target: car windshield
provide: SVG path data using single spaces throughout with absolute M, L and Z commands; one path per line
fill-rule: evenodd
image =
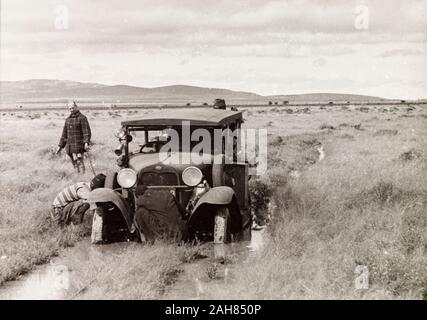
M 162 147 L 166 144 L 168 144 L 168 149 L 171 148 L 175 150 L 183 151 L 182 134 L 180 131 L 168 128 L 161 130 L 135 131 L 130 131 L 133 138 L 131 143 L 129 143 L 129 153 L 156 153 L 160 152 Z M 198 140 L 194 141 L 190 141 L 190 150 L 193 150 L 194 146 L 198 145 L 202 141 L 206 142 L 203 137 L 198 137 Z M 209 130 L 209 136 L 205 138 L 208 139 L 209 149 L 212 145 L 213 130 Z M 191 134 L 193 133 L 195 129 L 191 130 Z
M 160 151 L 161 146 L 167 142 L 167 135 L 163 131 L 159 130 L 151 130 L 147 132 L 147 138 L 145 131 L 130 131 L 133 138 L 131 143 L 129 143 L 129 152 L 134 153 L 155 153 Z

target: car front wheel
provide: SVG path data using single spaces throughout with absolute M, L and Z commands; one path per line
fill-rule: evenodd
M 230 215 L 229 211 L 227 207 L 218 207 L 218 208 L 215 215 L 214 228 L 214 243 L 217 244 L 221 244 L 229 242 L 231 240 L 230 219 Z
M 94 244 L 103 244 L 105 241 L 105 232 L 104 213 L 102 208 L 98 206 L 96 210 L 94 211 L 93 216 L 92 228 L 91 239 L 91 243 Z

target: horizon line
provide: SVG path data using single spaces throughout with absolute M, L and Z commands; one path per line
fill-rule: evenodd
M 265 95 L 256 92 L 250 91 L 231 89 L 220 87 L 208 87 L 196 85 L 192 85 L 179 83 L 171 84 L 167 84 L 159 86 L 149 87 L 144 87 L 136 85 L 132 85 L 120 83 L 112 84 L 107 84 L 100 82 L 84 81 L 65 79 L 39 78 L 26 78 L 28 79 L 12 80 L 0 80 L 0 83 L 5 82 L 13 82 L 36 81 L 56 81 L 71 82 L 75 82 L 83 84 L 95 84 L 104 86 L 108 87 L 119 86 L 124 86 L 137 88 L 144 89 L 154 89 L 170 87 L 179 86 L 189 87 L 193 87 L 205 89 L 210 89 L 227 90 L 238 93 L 245 93 L 252 94 L 256 95 L 260 97 L 267 98 L 277 96 L 307 95 L 318 94 L 348 95 L 354 96 L 358 96 L 371 97 L 380 99 L 385 100 L 411 100 L 415 101 L 420 100 L 427 100 L 427 98 L 413 98 L 409 99 L 393 98 L 385 98 L 383 97 L 357 93 L 337 92 L 326 92 L 324 91 L 320 92 L 312 91 L 314 92 L 292 93 L 284 93 Z

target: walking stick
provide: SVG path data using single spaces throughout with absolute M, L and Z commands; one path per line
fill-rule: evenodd
M 93 167 L 93 166 L 91 158 L 89 151 L 89 150 L 86 151 L 87 155 L 87 159 L 88 158 L 91 170 L 94 176 L 96 176 L 96 173 Z

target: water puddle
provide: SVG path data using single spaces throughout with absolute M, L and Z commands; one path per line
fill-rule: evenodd
M 250 263 L 250 259 L 256 259 L 258 253 L 260 253 L 268 241 L 266 229 L 252 231 L 252 238 L 250 242 L 237 242 L 223 245 L 210 243 L 203 245 L 204 252 L 208 252 L 208 258 L 189 263 L 182 265 L 184 271 L 177 281 L 162 298 L 167 300 L 172 299 L 194 300 L 203 299 L 209 299 L 209 291 L 214 288 L 219 289 L 230 285 L 230 280 L 238 267 L 240 263 Z
M 51 300 L 56 299 L 63 299 L 66 297 L 70 282 L 70 275 L 67 267 L 63 265 L 53 263 L 46 266 L 39 266 L 34 271 L 18 280 L 7 282 L 0 287 L 0 300 L 38 300 L 47 299 Z
M 74 285 L 78 282 L 78 274 L 67 267 L 70 256 L 81 261 L 89 261 L 93 255 L 101 256 L 106 255 L 118 255 L 128 248 L 129 242 L 122 242 L 99 246 L 91 245 L 89 239 L 77 243 L 74 247 L 66 249 L 61 255 L 51 260 L 49 264 L 38 266 L 32 271 L 16 280 L 7 282 L 0 286 L 0 300 L 53 300 L 70 299 L 69 293 L 75 291 Z M 208 268 L 218 264 L 218 269 L 211 272 L 221 272 L 223 277 L 227 277 L 228 270 L 233 266 L 228 267 L 229 261 L 235 263 L 251 258 L 265 246 L 265 229 L 257 231 L 252 231 L 252 241 L 218 245 L 207 243 L 201 246 L 209 258 L 200 260 L 185 265 L 184 275 L 179 280 L 167 296 L 182 299 L 198 298 L 203 295 Z
M 101 246 L 95 246 L 91 245 L 89 240 L 85 240 L 77 243 L 74 247 L 66 249 L 61 255 L 51 260 L 49 264 L 37 266 L 34 270 L 16 280 L 7 282 L 0 286 L 0 300 L 57 300 L 70 298 L 68 295 L 73 287 L 74 280 L 78 275 L 68 268 L 67 257 L 72 255 L 76 259 L 83 261 L 89 260 L 92 255 L 107 255 L 118 254 L 127 247 L 128 243 L 124 242 Z
M 247 247 L 251 252 L 256 253 L 260 252 L 261 250 L 265 245 L 267 241 L 266 233 L 265 235 L 266 230 L 265 228 L 258 231 L 252 231 L 252 237 L 250 242 L 247 246 Z

